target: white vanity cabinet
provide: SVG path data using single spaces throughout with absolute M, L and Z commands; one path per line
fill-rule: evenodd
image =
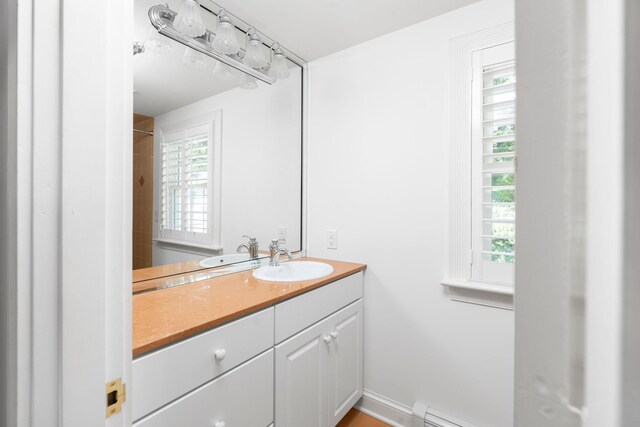
M 276 426 L 283 427 L 312 426 L 316 427 L 335 426 L 362 395 L 363 387 L 363 326 L 362 299 L 354 303 L 276 346 L 275 358 L 276 384 Z
M 132 375 L 132 410 L 135 427 L 334 427 L 363 394 L 363 272 L 359 272 L 292 298 L 268 308 L 134 359 Z
M 275 426 L 280 427 L 297 427 L 301 426 L 318 427 L 335 426 L 363 394 L 363 324 L 362 273 L 357 273 L 327 286 L 276 306 L 276 338 L 287 335 L 291 330 L 291 323 L 301 326 L 300 318 L 306 318 L 305 322 L 315 322 L 317 316 L 324 316 L 321 320 L 275 346 Z M 283 334 L 279 327 L 287 331 Z

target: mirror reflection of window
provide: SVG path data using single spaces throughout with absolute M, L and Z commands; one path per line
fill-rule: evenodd
M 159 128 L 156 140 L 159 156 L 156 160 L 158 164 L 158 179 L 160 187 L 158 194 L 157 206 L 159 214 L 156 237 L 155 241 L 215 250 L 220 250 L 220 225 L 221 161 L 221 149 L 220 145 L 222 121 L 222 114 L 220 110 L 214 113 L 192 118 L 186 121 Z

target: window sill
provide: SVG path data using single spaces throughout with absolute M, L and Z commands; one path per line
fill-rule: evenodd
M 153 238 L 153 241 L 162 244 L 173 246 L 178 246 L 184 248 L 193 248 L 202 250 L 213 251 L 219 251 L 223 249 L 223 247 L 218 245 L 209 245 L 190 242 L 163 238 Z
M 513 302 L 514 290 L 513 286 L 501 284 L 449 279 L 442 279 L 441 284 L 447 288 L 450 299 L 456 301 L 492 307 L 509 310 L 513 310 Z

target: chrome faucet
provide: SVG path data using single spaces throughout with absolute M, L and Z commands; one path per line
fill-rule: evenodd
M 269 266 L 276 267 L 280 265 L 280 256 L 282 253 L 286 254 L 290 261 L 292 259 L 292 255 L 289 250 L 284 248 L 280 248 L 279 244 L 285 240 L 277 239 L 273 239 L 269 245 L 270 255 L 270 259 Z
M 241 236 L 250 240 L 246 243 L 242 244 L 238 246 L 237 250 L 238 254 L 240 252 L 242 248 L 246 248 L 249 254 L 251 259 L 253 260 L 257 259 L 259 255 L 258 250 L 258 243 L 256 238 L 245 235 Z

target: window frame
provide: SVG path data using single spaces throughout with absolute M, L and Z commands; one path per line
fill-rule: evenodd
M 160 127 L 156 131 L 156 151 L 160 157 L 157 163 L 160 167 L 157 173 L 158 190 L 155 194 L 156 198 L 154 203 L 156 207 L 155 224 L 156 222 L 154 241 L 208 250 L 222 250 L 221 237 L 221 215 L 222 165 L 221 161 L 222 149 L 222 109 L 216 111 Z M 171 142 L 165 142 L 165 137 L 182 131 L 186 133 L 191 129 L 206 127 L 208 131 L 207 154 L 208 154 L 207 165 L 208 169 L 207 174 L 207 233 L 201 233 L 189 232 L 185 230 L 177 231 L 163 228 L 162 217 L 162 199 L 164 191 L 163 175 L 161 169 L 163 161 L 163 145 Z
M 471 267 L 473 258 L 472 247 L 472 189 L 471 185 L 472 173 L 471 143 L 472 139 L 472 83 L 473 75 L 472 66 L 473 52 L 479 50 L 515 41 L 515 25 L 512 21 L 497 26 L 450 39 L 450 68 L 448 73 L 450 89 L 449 105 L 450 147 L 449 210 L 449 240 L 448 263 L 444 277 L 441 282 L 451 300 L 511 310 L 513 306 L 514 286 L 510 285 L 472 280 Z
M 484 134 L 484 69 L 506 62 L 515 62 L 515 42 L 512 41 L 474 51 L 472 55 L 472 112 L 471 125 L 472 129 L 471 142 L 471 195 L 472 199 L 471 208 L 472 233 L 471 242 L 472 259 L 471 264 L 470 280 L 480 282 L 506 286 L 514 286 L 515 263 L 501 263 L 490 261 L 486 261 L 483 253 L 484 239 L 484 224 L 483 205 L 485 201 L 483 196 L 484 174 L 483 138 Z M 514 170 L 506 172 L 515 174 L 515 155 L 514 158 Z

